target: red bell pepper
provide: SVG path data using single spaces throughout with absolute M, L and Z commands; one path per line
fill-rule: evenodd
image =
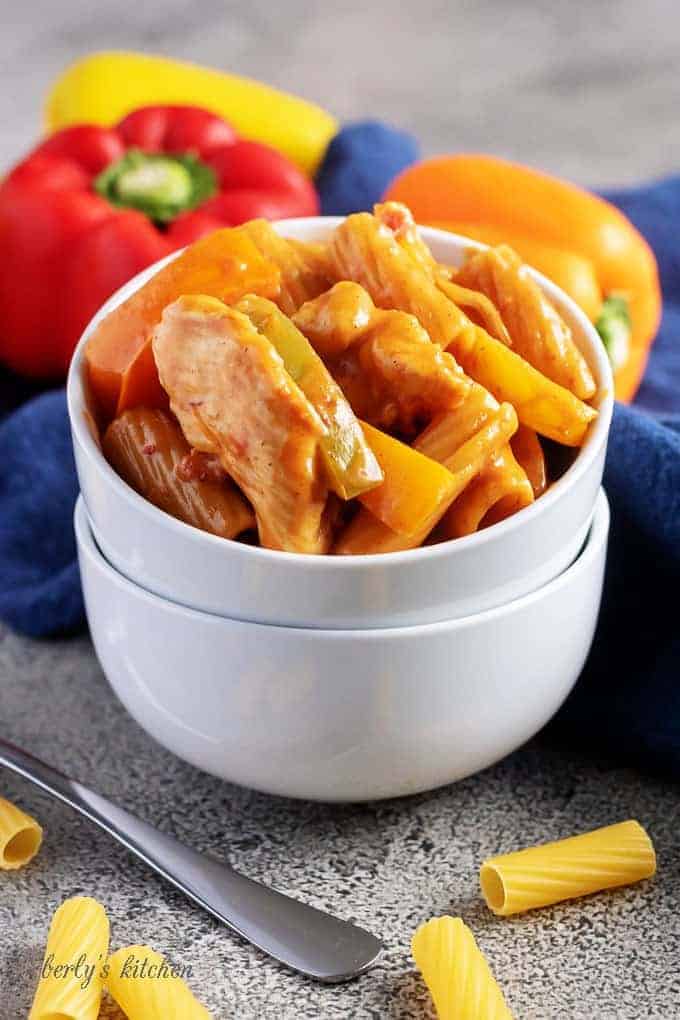
M 187 106 L 149 106 L 131 113 L 113 128 L 82 124 L 57 132 L 36 148 L 0 185 L 0 360 L 22 374 L 44 378 L 64 376 L 77 339 L 94 313 L 117 288 L 152 262 L 220 227 L 239 224 L 254 217 L 277 218 L 312 215 L 318 212 L 318 199 L 312 183 L 286 158 L 266 145 L 238 138 L 229 124 L 206 110 Z

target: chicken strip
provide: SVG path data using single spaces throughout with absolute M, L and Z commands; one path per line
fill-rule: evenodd
M 170 397 L 171 406 L 190 445 L 204 452 L 217 454 L 226 472 L 235 480 L 254 506 L 261 542 L 265 547 L 304 553 L 323 553 L 329 549 L 331 537 L 324 512 L 328 495 L 319 444 L 327 429 L 310 403 L 285 370 L 282 359 L 270 342 L 258 332 L 246 316 L 206 296 L 184 296 L 167 307 L 153 335 L 153 351 L 162 385 Z
M 329 368 L 357 415 L 376 427 L 385 430 L 395 429 L 404 435 L 415 434 L 436 412 L 457 406 L 464 400 L 470 385 L 453 357 L 431 342 L 428 335 L 414 316 L 403 312 L 376 308 L 367 292 L 357 283 L 341 282 L 315 300 L 305 303 L 294 316 L 294 321 L 318 351 L 325 356 Z

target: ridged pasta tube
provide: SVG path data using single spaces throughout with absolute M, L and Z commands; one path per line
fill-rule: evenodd
M 534 498 L 532 486 L 523 468 L 518 463 L 508 443 L 492 450 L 443 518 L 437 537 L 444 540 L 472 533 L 483 524 L 496 522 L 530 504 Z M 468 396 L 460 407 L 437 417 L 412 445 L 419 451 L 450 467 L 452 458 L 460 458 L 463 452 L 476 436 L 480 436 L 498 414 L 499 406 L 493 397 L 482 387 L 474 383 Z
M 630 820 L 577 836 L 493 858 L 484 862 L 480 871 L 480 883 L 487 905 L 497 915 L 506 916 L 606 889 L 629 884 L 652 876 L 656 870 L 656 858 L 653 845 L 647 833 L 637 821 Z
M 177 972 L 163 957 L 148 946 L 134 945 L 119 950 L 110 957 L 107 985 L 110 994 L 130 1020 L 211 1020 L 211 1013 L 199 1003 L 187 985 Z
M 28 1020 L 94 1020 L 98 1017 L 103 989 L 103 974 L 109 950 L 109 922 L 103 906 L 95 900 L 88 897 L 75 897 L 65 901 L 54 914 L 50 928 L 40 979 Z
M 147 500 L 167 513 L 195 527 L 223 538 L 233 538 L 256 526 L 252 509 L 224 472 L 217 471 L 205 454 L 193 453 L 176 421 L 165 411 L 139 407 L 124 412 L 110 424 L 103 438 L 102 448 L 107 460 L 127 483 Z
M 470 930 L 460 918 L 445 916 L 429 920 L 417 930 L 412 941 L 412 954 L 432 996 L 439 1020 L 512 1020 L 512 1014 L 492 973 Z
M 582 400 L 590 399 L 596 391 L 596 385 L 587 363 L 574 341 L 570 329 L 544 294 L 526 266 L 514 250 L 505 244 L 472 254 L 456 278 L 456 282 L 487 296 L 499 310 L 510 335 L 512 345 L 515 351 L 545 376 L 569 390 Z
M 27 864 L 37 853 L 42 841 L 42 829 L 36 820 L 7 800 L 0 798 L 0 870 L 15 870 Z
M 335 282 L 335 266 L 331 255 L 324 249 L 321 253 L 318 247 L 302 245 L 281 237 L 266 220 L 258 219 L 249 221 L 238 229 L 249 237 L 264 258 L 274 263 L 280 270 L 280 290 L 275 302 L 285 314 L 290 316 L 305 302 L 317 297 Z M 328 275 L 332 269 L 334 275 Z
M 441 540 L 453 539 L 474 533 L 484 526 L 502 521 L 532 503 L 534 499 L 531 483 L 515 457 L 508 443 L 492 458 L 458 497 L 442 520 L 437 537 Z
M 423 268 L 399 243 L 390 229 L 368 213 L 358 213 L 347 217 L 334 232 L 331 245 L 339 276 L 354 280 L 364 286 L 378 307 L 399 309 L 415 315 L 433 340 L 452 353 L 467 374 L 491 392 L 499 402 L 509 402 L 514 405 L 520 421 L 541 434 L 569 446 L 581 446 L 589 425 L 598 413 L 565 389 L 543 375 L 512 350 L 477 326 L 441 291 Z

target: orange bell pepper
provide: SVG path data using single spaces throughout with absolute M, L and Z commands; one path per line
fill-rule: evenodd
M 574 185 L 525 166 L 486 155 L 462 154 L 428 159 L 405 170 L 389 187 L 384 199 L 403 202 L 410 207 L 417 222 L 447 228 L 487 243 L 505 242 L 516 248 L 521 256 L 570 293 L 597 326 L 613 362 L 617 398 L 631 401 L 640 383 L 661 315 L 661 297 L 656 260 L 645 239 L 622 213 L 606 201 Z
M 271 298 L 279 294 L 280 272 L 274 264 L 262 256 L 248 236 L 238 228 L 224 228 L 199 240 L 161 270 L 102 321 L 88 341 L 85 354 L 90 386 L 98 410 L 106 421 L 128 409 L 143 405 L 154 408 L 167 406 L 167 398 L 160 384 L 151 348 L 150 336 L 165 307 L 185 293 L 201 293 L 232 303 L 252 291 Z

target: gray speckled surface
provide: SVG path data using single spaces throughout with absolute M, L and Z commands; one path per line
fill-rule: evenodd
M 228 857 L 246 873 L 367 926 L 385 939 L 387 952 L 379 967 L 352 984 L 325 988 L 287 972 L 227 932 L 84 821 L 10 776 L 0 778 L 0 791 L 37 814 L 47 830 L 42 852 L 26 870 L 1 876 L 0 887 L 0 1020 L 26 1017 L 51 911 L 68 895 L 90 892 L 105 904 L 111 916 L 113 946 L 147 941 L 193 969 L 193 983 L 217 1018 L 429 1018 L 426 995 L 408 954 L 410 935 L 421 920 L 443 913 L 460 913 L 475 930 L 520 1020 L 640 1020 L 643 1016 L 669 1020 L 680 1015 L 680 980 L 678 976 L 680 867 L 678 790 L 675 786 L 571 754 L 532 745 L 483 774 L 435 793 L 380 804 L 334 807 L 269 798 L 215 780 L 182 763 L 151 741 L 127 716 L 107 686 L 85 638 L 62 644 L 28 642 L 6 633 L 0 642 L 0 713 L 3 727 L 12 737 L 170 833 L 216 855 Z M 638 886 L 511 920 L 494 919 L 479 898 L 476 875 L 479 862 L 488 854 L 594 827 L 633 816 L 648 825 L 659 853 L 659 877 Z
M 380 966 L 354 984 L 326 989 L 284 971 L 232 936 L 83 821 L 12 777 L 0 776 L 0 792 L 35 812 L 46 827 L 42 854 L 27 870 L 0 878 L 0 1020 L 23 1020 L 29 1007 L 50 914 L 64 897 L 85 891 L 103 900 L 111 916 L 114 946 L 145 940 L 194 970 L 193 984 L 218 1018 L 423 1018 L 432 1016 L 407 951 L 416 924 L 432 915 L 458 911 L 472 925 L 520 1020 L 673 1020 L 680 1016 L 680 864 L 678 787 L 572 754 L 532 745 L 479 776 L 433 794 L 377 805 L 330 807 L 276 800 L 220 783 L 160 750 L 129 718 L 110 692 L 86 638 L 60 643 L 33 643 L 0 631 L 0 727 L 12 737 L 169 832 L 217 855 L 227 855 L 247 873 L 360 922 L 383 936 L 389 948 Z M 384 0 L 323 5 L 307 0 L 233 2 L 157 0 L 92 3 L 88 0 L 28 0 L 0 4 L 0 160 L 6 164 L 35 137 L 39 96 L 63 63 L 90 48 L 125 46 L 168 52 L 259 76 L 323 102 L 344 119 L 374 113 L 417 131 L 427 153 L 461 147 L 495 150 L 595 184 L 621 183 L 679 167 L 680 123 L 677 116 L 680 9 L 676 0 L 576 0 L 568 5 L 532 0 L 390 4 Z M 477 864 L 488 854 L 634 816 L 648 825 L 659 852 L 659 875 L 653 882 L 509 921 L 493 919 L 478 899 Z

